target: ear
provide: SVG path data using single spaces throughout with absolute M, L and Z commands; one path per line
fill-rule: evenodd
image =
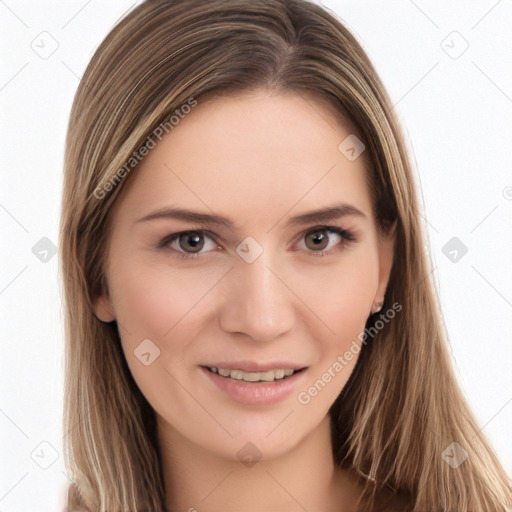
M 107 323 L 114 321 L 116 319 L 115 312 L 108 290 L 108 287 L 104 279 L 101 292 L 93 301 L 93 307 L 95 316 L 101 321 Z
M 392 225 L 389 226 L 386 231 L 379 236 L 379 279 L 377 292 L 374 299 L 374 308 L 377 309 L 382 306 L 386 292 L 394 258 L 394 247 L 396 235 L 396 229 L 397 221 L 395 220 Z

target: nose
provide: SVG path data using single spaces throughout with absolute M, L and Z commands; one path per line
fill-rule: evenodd
M 224 290 L 226 299 L 219 314 L 220 327 L 226 332 L 244 334 L 255 341 L 266 342 L 271 341 L 292 330 L 295 320 L 294 295 L 290 289 L 285 275 L 277 269 L 276 265 L 272 263 L 270 253 L 264 251 L 254 262 L 248 263 L 240 259 L 229 274 Z

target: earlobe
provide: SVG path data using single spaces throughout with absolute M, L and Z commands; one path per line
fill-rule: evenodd
M 114 321 L 116 319 L 115 314 L 114 308 L 111 301 L 108 291 L 104 285 L 102 293 L 95 298 L 93 302 L 94 315 L 101 321 L 107 323 Z
M 382 309 L 383 303 L 384 302 L 378 302 L 373 306 L 369 316 L 370 316 L 377 313 Z

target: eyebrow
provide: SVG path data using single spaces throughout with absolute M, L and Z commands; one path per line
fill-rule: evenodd
M 192 223 L 196 223 L 204 225 L 214 225 L 227 228 L 231 230 L 241 230 L 234 221 L 226 217 L 198 212 L 187 209 L 179 208 L 164 208 L 153 212 L 137 220 L 135 223 L 147 222 L 157 219 L 174 219 Z M 286 226 L 290 227 L 316 223 L 323 223 L 339 219 L 348 216 L 353 216 L 368 220 L 366 214 L 354 206 L 346 203 L 339 203 L 319 209 L 314 210 L 292 217 L 287 221 Z

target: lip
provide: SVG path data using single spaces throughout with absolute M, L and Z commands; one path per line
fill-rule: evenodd
M 231 397 L 235 401 L 247 405 L 264 405 L 276 403 L 284 399 L 292 393 L 297 387 L 300 380 L 302 380 L 306 372 L 306 368 L 303 367 L 301 371 L 290 376 L 273 382 L 263 383 L 251 383 L 237 380 L 221 376 L 210 371 L 207 367 L 201 366 L 199 370 L 214 384 L 221 390 Z M 272 366 L 272 368 L 283 368 L 283 366 Z
M 222 362 L 202 365 L 206 367 L 212 367 L 233 370 L 241 370 L 247 372 L 263 372 L 278 369 L 287 369 L 300 370 L 306 367 L 289 361 L 277 361 L 266 363 L 260 363 L 252 361 L 242 360 L 244 361 L 226 362 Z

